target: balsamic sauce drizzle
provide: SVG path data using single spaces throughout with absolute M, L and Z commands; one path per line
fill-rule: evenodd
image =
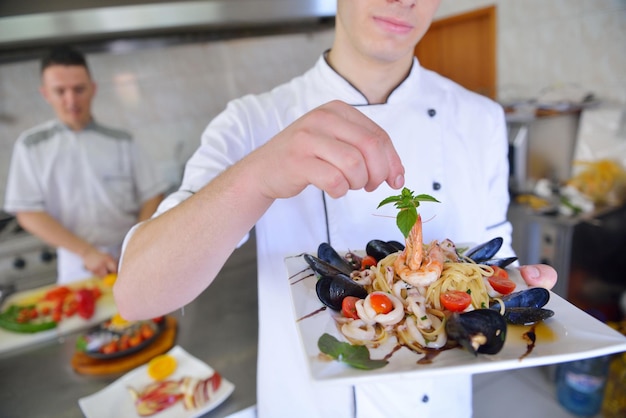
M 525 353 L 519 358 L 520 361 L 530 354 L 533 350 L 535 346 L 536 340 L 536 335 L 535 331 L 536 327 L 536 324 L 533 324 L 528 331 L 523 334 L 522 336 L 523 340 L 527 343 L 527 349 Z
M 326 306 L 322 306 L 321 308 L 306 315 L 302 317 L 297 319 L 296 322 L 300 322 L 300 321 L 308 318 L 313 316 L 326 310 L 327 308 Z

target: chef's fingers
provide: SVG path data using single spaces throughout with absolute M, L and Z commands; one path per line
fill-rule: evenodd
M 256 172 L 259 183 L 257 190 L 263 195 L 272 199 L 293 197 L 310 185 L 314 185 L 335 198 L 345 195 L 348 190 L 364 189 L 370 191 L 375 189 L 383 182 L 387 181 L 392 188 L 400 188 L 403 184 L 404 167 L 388 135 L 376 124 L 356 109 L 342 102 L 334 101 L 323 105 L 309 112 L 292 123 L 264 145 L 246 157 L 244 164 L 247 172 Z
M 376 189 L 384 180 L 391 187 L 396 189 L 401 187 L 404 183 L 404 168 L 389 136 L 381 127 L 358 110 L 342 102 L 334 101 L 326 105 L 331 112 L 336 112 L 339 116 L 338 121 L 330 120 L 328 126 L 332 127 L 332 133 L 335 138 L 356 148 L 362 154 L 367 170 L 367 183 L 362 187 L 368 191 Z M 341 167 L 349 170 L 352 160 L 347 160 Z
M 110 255 L 107 259 L 106 264 L 106 272 L 104 275 L 111 273 L 117 273 L 118 265 L 117 261 L 113 258 Z
M 529 265 L 518 267 L 522 277 L 529 286 L 538 287 L 543 287 L 547 289 L 552 289 L 557 281 L 557 272 L 553 267 L 543 264 L 537 264 L 535 265 Z

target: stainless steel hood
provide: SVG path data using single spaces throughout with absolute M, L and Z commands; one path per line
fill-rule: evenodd
M 195 30 L 210 31 L 241 29 L 282 25 L 296 25 L 334 17 L 336 10 L 336 0 L 221 0 L 187 1 L 140 0 L 117 2 L 113 0 L 69 0 L 52 2 L 44 0 L 23 0 L 19 2 L 0 2 L 6 5 L 0 7 L 0 50 L 47 45 L 56 42 L 75 42 L 110 39 L 139 35 L 171 33 L 175 31 Z M 5 3 L 11 3 L 18 9 L 9 9 Z

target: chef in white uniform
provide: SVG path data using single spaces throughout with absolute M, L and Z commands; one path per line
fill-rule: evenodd
M 378 203 L 404 185 L 417 193 L 429 193 L 443 203 L 419 206 L 424 222 L 424 240 L 449 238 L 457 242 L 481 242 L 496 235 L 506 238 L 501 255 L 511 254 L 511 225 L 507 222 L 508 190 L 507 144 L 502 110 L 497 104 L 421 67 L 412 50 L 428 27 L 440 1 L 338 0 L 335 43 L 307 73 L 265 94 L 235 99 L 205 130 L 199 150 L 189 159 L 181 188 L 164 200 L 155 218 L 135 228 L 126 239 L 120 274 L 114 290 L 120 313 L 129 319 L 146 318 L 169 312 L 191 301 L 210 284 L 222 265 L 249 230 L 256 225 L 258 261 L 259 335 L 257 410 L 260 417 L 456 417 L 471 416 L 471 377 L 463 374 L 433 379 L 402 379 L 383 382 L 327 385 L 311 382 L 296 330 L 284 257 L 304 252 L 314 252 L 321 242 L 328 242 L 338 250 L 363 249 L 371 238 L 403 240 L 392 217 L 376 216 Z M 556 272 L 546 266 L 525 266 L 523 276 L 532 284 L 553 286 Z
M 7 212 L 15 214 L 21 227 L 58 249 L 57 283 L 62 284 L 116 272 L 123 239 L 130 228 L 139 221 L 149 218 L 158 206 L 168 185 L 159 173 L 153 161 L 139 146 L 129 133 L 102 125 L 93 119 L 91 107 L 97 86 L 91 77 L 86 59 L 79 51 L 65 47 L 56 47 L 42 59 L 41 92 L 53 109 L 57 118 L 34 127 L 22 133 L 15 143 L 8 178 L 4 208 Z

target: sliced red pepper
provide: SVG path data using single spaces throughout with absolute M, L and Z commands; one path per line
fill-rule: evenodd
M 91 290 L 85 288 L 81 288 L 76 293 L 76 299 L 78 303 L 77 307 L 77 311 L 78 315 L 85 319 L 89 319 L 94 315 L 95 309 L 95 304 L 96 300 Z
M 72 292 L 68 287 L 64 286 L 58 286 L 48 291 L 44 296 L 44 300 L 56 301 L 57 300 L 63 300 Z

